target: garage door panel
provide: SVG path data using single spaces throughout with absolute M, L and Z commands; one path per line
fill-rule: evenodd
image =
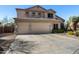
M 35 33 L 46 33 L 51 31 L 49 29 L 50 23 L 32 23 L 32 27 L 31 25 L 32 29 L 32 31 L 30 32 Z
M 18 25 L 18 33 L 29 33 L 29 24 L 27 23 L 20 23 L 16 24 Z

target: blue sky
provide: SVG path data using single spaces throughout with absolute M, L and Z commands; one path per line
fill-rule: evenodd
M 41 5 L 45 8 L 48 9 L 52 9 L 56 11 L 57 13 L 56 14 L 61 17 L 65 19 L 65 20 L 69 20 L 67 19 L 71 16 L 79 16 L 79 5 Z M 16 12 L 15 8 L 28 8 L 33 6 L 31 5 L 0 5 L 0 18 L 7 17 L 5 16 L 10 17 L 14 17 L 12 18 L 16 17 Z

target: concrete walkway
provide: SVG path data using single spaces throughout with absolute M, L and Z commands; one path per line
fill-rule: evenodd
M 13 51 L 13 52 L 10 51 L 7 53 L 11 53 L 12 55 L 12 53 L 17 54 L 23 54 L 27 51 L 32 54 L 70 54 L 74 53 L 75 50 L 79 48 L 79 40 L 74 38 L 65 36 L 66 35 L 54 34 L 43 34 L 39 35 L 17 35 L 16 38 L 15 42 L 13 42 L 11 47 Z M 26 44 L 22 43 L 22 46 L 20 42 L 19 44 L 18 41 L 21 42 L 19 41 L 27 42 L 31 42 L 28 44 L 24 43 Z M 28 47 L 31 46 L 30 48 Z

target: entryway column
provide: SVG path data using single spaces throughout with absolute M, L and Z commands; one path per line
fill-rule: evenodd
M 49 17 L 48 16 L 46 12 L 45 14 L 45 18 Z
M 31 17 L 32 16 L 32 12 L 29 12 L 29 16 Z
M 55 13 L 53 16 L 54 20 L 56 17 Z
M 49 26 L 49 30 L 51 33 L 53 29 L 53 25 L 51 23 Z
M 59 22 L 58 25 L 58 29 L 61 29 L 61 26 Z

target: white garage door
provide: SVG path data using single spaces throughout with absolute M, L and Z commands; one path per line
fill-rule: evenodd
M 17 27 L 17 32 L 20 33 L 29 33 L 29 23 L 24 23 L 20 22 L 22 23 L 17 23 L 18 29 Z
M 17 27 L 17 31 L 19 34 L 30 33 L 50 33 L 51 31 L 51 27 L 50 29 L 51 24 L 49 23 L 32 23 L 28 24 L 30 23 L 20 22 L 22 23 L 17 23 L 18 29 Z
M 34 33 L 47 33 L 51 32 L 50 27 L 51 24 L 49 23 L 31 23 L 31 32 Z

